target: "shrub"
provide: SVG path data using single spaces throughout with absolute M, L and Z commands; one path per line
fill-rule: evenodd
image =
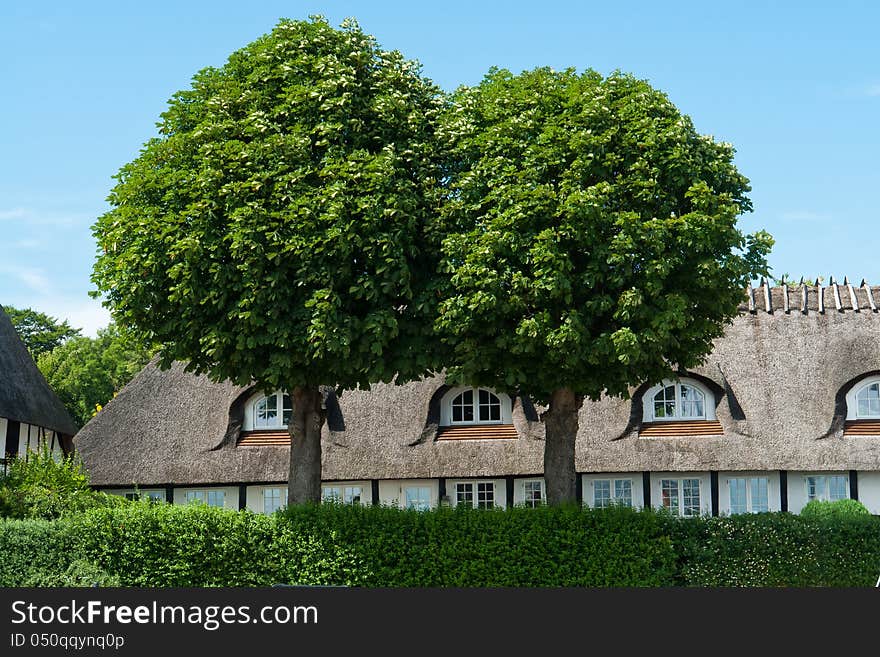
M 76 556 L 75 537 L 66 521 L 55 521 L 28 519 L 21 520 L 0 520 L 0 587 L 26 586 L 35 585 L 30 583 L 43 579 L 60 578 Z
M 806 518 L 842 518 L 863 515 L 870 515 L 869 511 L 861 502 L 851 499 L 840 499 L 842 500 L 830 501 L 813 500 L 807 503 L 801 511 L 800 515 Z
M 126 504 L 123 498 L 90 489 L 88 474 L 83 471 L 81 462 L 72 456 L 57 460 L 46 445 L 39 450 L 29 452 L 26 459 L 13 459 L 7 468 L 7 473 L 0 478 L 0 517 L 15 518 L 38 518 L 51 519 L 81 512 L 87 509 L 102 506 L 116 506 Z

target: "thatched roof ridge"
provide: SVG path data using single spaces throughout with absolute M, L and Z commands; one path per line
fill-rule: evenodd
M 16 421 L 46 428 L 70 436 L 76 432 L 75 424 L 57 395 L 52 391 L 15 329 L 10 319 L 0 305 L 0 416 Z
M 747 470 L 880 470 L 880 438 L 843 436 L 841 392 L 856 379 L 880 369 L 880 313 L 869 309 L 867 289 L 880 301 L 880 288 L 854 285 L 859 311 L 853 309 L 848 286 L 838 285 L 841 309 L 837 311 L 834 289 L 823 285 L 824 313 L 811 298 L 803 313 L 790 292 L 790 312 L 785 313 L 783 288 L 760 288 L 755 313 L 745 309 L 729 326 L 702 367 L 691 372 L 719 395 L 716 413 L 723 430 L 722 436 L 639 437 L 641 394 L 647 386 L 632 390 L 633 400 L 606 399 L 583 404 L 576 453 L 579 472 Z M 163 373 L 152 363 L 79 433 L 75 441 L 96 485 L 236 483 L 286 481 L 289 450 L 285 447 L 236 447 L 228 432 L 238 430 L 230 409 L 247 389 L 186 374 L 179 365 Z M 525 475 L 543 472 L 543 428 L 527 399 L 515 398 L 513 420 L 520 438 L 512 440 L 436 441 L 436 415 L 431 408 L 445 382 L 443 374 L 401 386 L 380 383 L 369 390 L 346 390 L 337 398 L 340 421 L 324 429 L 323 476 L 329 480 Z

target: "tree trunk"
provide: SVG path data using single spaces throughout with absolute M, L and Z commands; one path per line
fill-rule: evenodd
M 545 428 L 544 473 L 547 491 L 547 504 L 555 506 L 576 501 L 575 443 L 579 425 L 578 414 L 584 399 L 568 388 L 553 390 L 548 410 L 541 415 Z
M 289 469 L 288 504 L 319 503 L 321 498 L 321 435 L 327 412 L 322 407 L 323 395 L 318 387 L 297 387 L 293 389 L 291 399 L 293 408 L 289 425 L 291 444 Z

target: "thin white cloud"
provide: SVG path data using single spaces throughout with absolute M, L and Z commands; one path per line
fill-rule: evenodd
M 863 91 L 865 96 L 872 97 L 880 97 L 880 83 L 874 83 L 876 84 L 867 85 Z
M 16 219 L 25 218 L 27 217 L 29 213 L 27 209 L 20 207 L 4 210 L 0 210 L 0 220 Z
M 51 286 L 49 278 L 44 270 L 38 268 L 23 266 L 14 266 L 4 265 L 0 267 L 0 272 L 14 279 L 26 287 L 30 291 L 42 295 L 47 295 L 51 293 Z
M 787 221 L 810 222 L 817 222 L 826 221 L 832 219 L 831 215 L 804 210 L 794 210 L 781 213 L 781 218 Z

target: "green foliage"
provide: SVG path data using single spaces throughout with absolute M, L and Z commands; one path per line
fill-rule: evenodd
M 107 328 L 99 330 L 96 338 L 76 337 L 37 358 L 37 366 L 79 426 L 83 425 L 146 365 L 152 354 L 151 350 L 138 344 L 115 324 L 111 323 Z
M 279 583 L 384 587 L 703 586 L 807 586 L 872 587 L 880 571 L 880 518 L 869 515 L 806 517 L 784 513 L 746 514 L 727 517 L 678 518 L 652 510 L 578 508 L 573 506 L 484 510 L 443 508 L 424 512 L 344 505 L 297 506 L 269 516 L 211 508 L 204 505 L 178 506 L 140 502 L 113 508 L 100 508 L 58 520 L 0 520 L 0 586 L 210 586 L 265 586 Z
M 279 583 L 303 585 L 358 585 L 364 583 L 365 574 L 362 562 L 352 551 L 338 544 L 332 531 L 323 534 L 296 532 L 278 516 L 264 516 L 245 511 L 236 512 L 199 505 L 177 506 L 139 502 L 122 508 L 93 510 L 76 518 L 71 527 L 79 542 L 78 552 L 84 559 L 116 577 L 126 586 L 266 586 Z
M 574 507 L 551 507 L 486 510 L 440 508 L 432 511 L 402 511 L 396 508 L 337 505 L 289 507 L 283 514 L 297 531 L 322 535 L 335 530 L 337 544 L 357 554 L 368 570 L 367 586 L 433 586 L 472 587 L 495 586 L 659 586 L 670 583 L 675 565 L 674 553 L 657 514 L 620 508 L 589 511 Z
M 870 515 L 807 518 L 785 513 L 766 513 L 755 515 L 740 515 L 724 518 L 706 518 L 696 521 L 675 520 L 670 528 L 679 558 L 679 576 L 682 584 L 698 586 L 755 586 L 782 587 L 834 586 L 838 587 L 873 586 L 880 572 L 880 519 Z
M 766 257 L 773 240 L 764 232 L 746 236 L 737 227 L 737 215 L 751 209 L 748 181 L 733 166 L 734 148 L 697 133 L 690 119 L 680 113 L 664 94 L 632 76 L 616 73 L 606 78 L 591 70 L 581 73 L 540 68 L 517 75 L 494 68 L 478 86 L 459 88 L 445 117 L 443 136 L 453 149 L 449 188 L 442 214 L 452 231 L 443 243 L 443 268 L 449 275 L 436 325 L 440 336 L 456 351 L 449 375 L 464 382 L 523 391 L 545 403 L 553 390 L 564 387 L 594 399 L 603 393 L 626 395 L 630 386 L 660 380 L 699 363 L 736 312 L 749 278 L 767 273 Z
M 80 330 L 72 327 L 65 321 L 60 322 L 55 318 L 29 308 L 25 309 L 19 309 L 6 305 L 3 309 L 10 319 L 18 334 L 35 360 L 42 354 L 50 351 L 65 343 L 69 339 L 80 336 Z
M 0 587 L 29 586 L 31 582 L 57 580 L 64 576 L 75 550 L 75 537 L 66 521 L 54 521 L 29 519 L 21 520 L 0 519 L 0 568 Z
M 38 518 L 49 519 L 67 516 L 95 507 L 120 505 L 126 503 L 121 498 L 92 490 L 89 485 L 89 480 L 79 460 L 72 456 L 57 461 L 47 447 L 43 446 L 40 450 L 28 452 L 27 459 L 22 458 L 14 459 L 8 464 L 6 474 L 0 477 L 0 517 L 15 518 Z
M 142 342 L 162 344 L 162 365 L 183 359 L 193 371 L 247 385 L 253 380 L 270 389 L 327 384 L 347 386 L 418 376 L 435 366 L 428 347 L 435 296 L 432 292 L 439 251 L 439 232 L 434 228 L 441 166 L 434 126 L 444 103 L 439 89 L 420 75 L 419 65 L 380 47 L 351 20 L 336 29 L 318 16 L 309 21 L 281 21 L 273 31 L 231 55 L 223 68 L 206 68 L 194 76 L 191 88 L 173 95 L 159 125 L 160 136 L 146 143 L 137 159 L 121 168 L 109 199 L 111 208 L 92 228 L 101 250 L 92 277 L 119 324 L 132 327 Z
M 866 507 L 859 501 L 850 499 L 840 499 L 842 500 L 831 501 L 813 500 L 807 503 L 801 511 L 800 515 L 806 518 L 817 518 L 821 519 L 836 518 L 864 515 L 869 515 L 870 513 Z

